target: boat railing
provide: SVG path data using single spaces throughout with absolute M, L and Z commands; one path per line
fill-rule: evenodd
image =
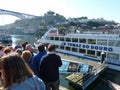
M 113 35 L 115 34 L 69 34 L 65 36 L 74 36 L 79 37 L 77 36 L 86 37 L 84 38 L 88 37 L 92 37 L 97 38 L 95 37 L 103 38 L 107 38 L 111 39 L 109 38 L 114 39 L 120 39 L 120 36 L 117 34 Z

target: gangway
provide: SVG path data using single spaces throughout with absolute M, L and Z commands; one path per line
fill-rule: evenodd
M 70 82 L 68 83 L 70 83 L 75 86 L 79 87 L 80 89 L 81 90 L 85 90 L 91 83 L 92 85 L 92 81 L 93 83 L 95 79 L 96 80 L 103 71 L 106 70 L 107 66 L 106 64 L 95 63 L 99 65 L 92 65 L 94 66 L 88 64 L 77 62 L 72 61 L 68 60 L 62 60 L 63 64 L 61 68 L 60 66 L 59 72 L 60 70 L 60 73 L 70 73 L 70 75 L 65 78 Z

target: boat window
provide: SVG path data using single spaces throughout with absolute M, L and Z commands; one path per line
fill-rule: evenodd
M 48 36 L 46 36 L 46 40 L 50 40 L 50 37 Z
M 119 60 L 119 54 L 112 53 L 108 53 L 107 56 L 108 60 Z
M 60 41 L 64 41 L 64 37 L 60 37 Z
M 71 42 L 71 38 L 66 38 L 67 43 L 68 42 Z
M 50 37 L 50 40 L 54 40 L 54 37 Z
M 91 50 L 87 50 L 87 54 L 95 56 L 95 51 Z
M 107 45 L 107 40 L 99 39 L 97 41 L 97 45 Z
M 60 49 L 60 46 L 58 45 L 57 49 Z
M 56 48 L 60 47 L 58 46 L 60 45 L 55 45 Z
M 72 50 L 73 52 L 77 52 L 78 48 L 76 48 L 72 47 Z
M 96 44 L 96 40 L 94 39 L 88 39 L 88 44 Z
M 109 40 L 109 44 L 107 45 L 112 46 L 120 47 L 120 41 L 115 40 L 117 41 L 113 40 Z
M 66 47 L 67 52 L 68 51 L 71 51 L 71 47 Z
M 82 43 L 86 43 L 86 39 L 81 39 L 80 37 L 79 42 Z
M 59 41 L 59 37 L 55 37 L 55 40 Z
M 59 46 L 61 47 L 59 48 L 64 50 L 64 46 Z
M 86 50 L 84 49 L 79 49 L 79 53 L 86 53 Z
M 97 56 L 101 56 L 101 52 L 99 51 L 97 51 Z
M 78 38 L 72 38 L 72 42 L 78 42 Z

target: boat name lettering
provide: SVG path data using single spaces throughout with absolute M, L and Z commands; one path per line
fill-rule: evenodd
M 94 45 L 82 44 L 74 43 L 68 42 L 63 42 L 61 45 L 67 46 L 71 46 L 76 47 L 89 49 L 100 50 L 102 50 L 112 52 L 113 50 L 113 48 L 111 47 L 100 46 Z

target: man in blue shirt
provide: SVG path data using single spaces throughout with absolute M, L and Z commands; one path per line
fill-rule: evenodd
M 38 46 L 38 50 L 39 52 L 34 56 L 33 57 L 33 63 L 35 67 L 35 73 L 38 77 L 39 75 L 39 65 L 42 55 L 43 57 L 46 53 L 45 49 L 44 48 L 44 44 L 40 43 Z
M 22 49 L 22 47 L 19 41 L 15 47 L 15 50 L 19 49 L 18 48 Z

